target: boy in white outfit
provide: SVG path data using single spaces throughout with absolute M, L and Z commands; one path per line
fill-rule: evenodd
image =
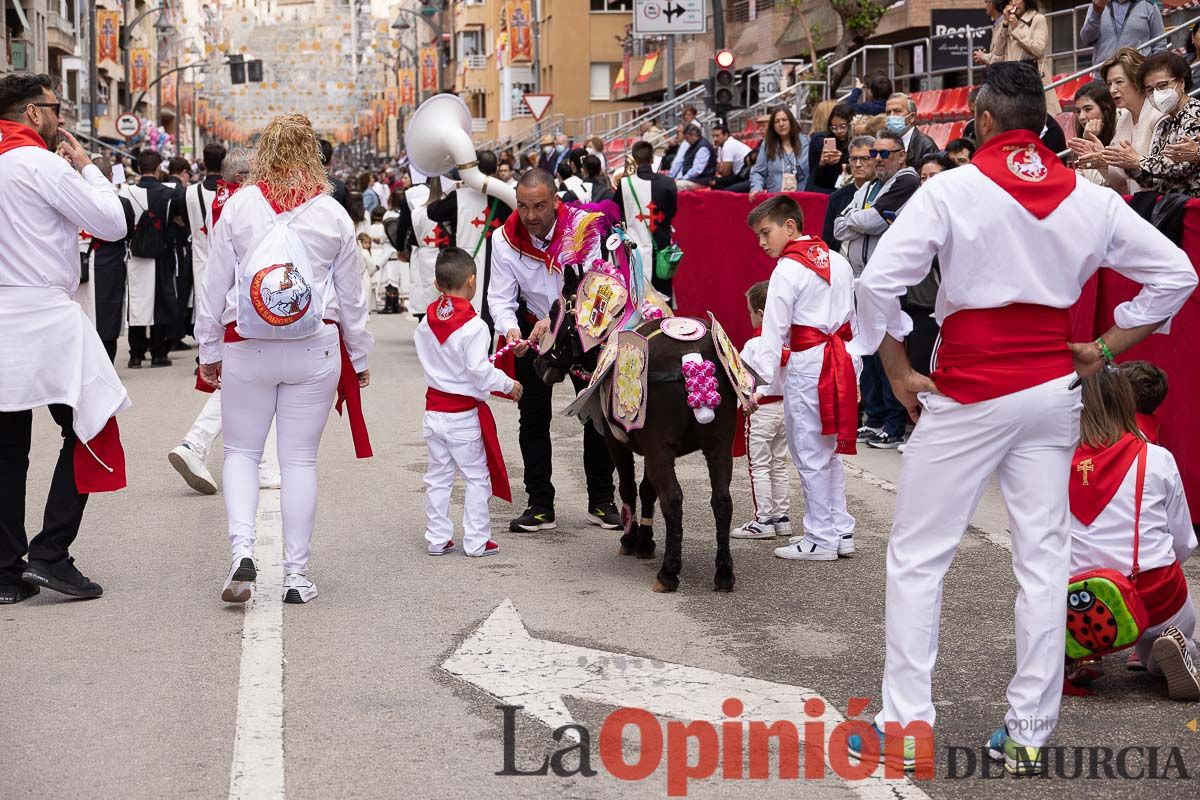
M 489 363 L 489 331 L 470 303 L 476 292 L 476 264 L 469 254 L 457 247 L 441 251 L 435 266 L 435 285 L 441 296 L 429 305 L 414 334 L 415 344 L 428 386 L 423 431 L 428 449 L 428 466 L 425 476 L 427 525 L 425 535 L 429 555 L 439 556 L 452 552 L 454 527 L 449 515 L 449 501 L 457 470 L 463 474 L 466 489 L 463 522 L 463 549 L 468 556 L 483 556 L 498 553 L 499 545 L 490 538 L 489 496 L 493 494 L 511 503 L 507 474 L 496 434 L 495 422 L 485 400 L 493 392 L 520 399 L 523 387 Z
M 831 561 L 854 552 L 853 532 L 855 521 L 846 508 L 844 477 L 839 454 L 855 454 L 857 419 L 857 368 L 845 345 L 852 338 L 853 276 L 849 263 L 819 239 L 802 235 L 804 213 L 793 199 L 781 194 L 758 205 L 747 219 L 765 253 L 779 260 L 769 282 L 761 336 L 762 357 L 756 365 L 766 386 L 773 384 L 782 369 L 785 423 L 789 447 L 805 492 L 804 533 L 775 551 L 775 556 L 794 560 Z M 756 403 L 764 394 L 755 392 Z
M 792 468 L 788 447 L 781 381 L 777 374 L 775 382 L 761 388 L 757 408 L 747 421 L 745 434 L 755 518 L 730 533 L 734 539 L 766 539 L 790 535 L 791 529 L 788 515 L 790 495 L 789 474 Z M 769 281 L 759 281 L 746 292 L 749 315 L 755 334 L 745 344 L 741 353 L 742 359 L 762 375 L 764 368 L 763 361 L 771 356 L 763 350 L 761 332 Z

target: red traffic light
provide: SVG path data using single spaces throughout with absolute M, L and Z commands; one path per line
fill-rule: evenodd
M 733 66 L 735 59 L 734 54 L 729 50 L 720 50 L 715 55 L 715 61 L 718 66 L 725 69 L 731 68 Z

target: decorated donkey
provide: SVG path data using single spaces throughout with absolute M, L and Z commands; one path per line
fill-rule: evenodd
M 748 407 L 755 380 L 717 321 L 672 317 L 664 299 L 645 287 L 639 255 L 618 226 L 606 242 L 609 259 L 589 266 L 573 295 L 564 298 L 552 312 L 553 330 L 539 349 L 539 372 L 548 383 L 560 381 L 568 371 L 591 368 L 589 384 L 565 412 L 597 427 L 604 435 L 617 470 L 624 528 L 620 546 L 621 554 L 654 557 L 653 506 L 660 499 L 667 532 L 664 555 L 654 588 L 658 593 L 677 590 L 682 561 L 683 493 L 675 472 L 675 459 L 700 450 L 708 465 L 717 541 L 715 589 L 730 592 L 735 582 L 730 550 L 732 449 L 739 405 Z M 644 456 L 645 472 L 639 493 L 634 466 L 633 453 Z M 642 502 L 640 519 L 636 514 L 638 493 Z

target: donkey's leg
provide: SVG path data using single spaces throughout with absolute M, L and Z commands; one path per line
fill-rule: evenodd
M 717 552 L 715 563 L 716 568 L 714 586 L 717 591 L 732 591 L 735 581 L 732 558 L 730 550 L 730 531 L 732 512 L 730 485 L 732 472 L 731 437 L 716 436 L 714 441 L 706 443 L 704 453 L 709 473 L 712 494 L 711 503 L 716 530 Z
M 616 469 L 618 481 L 618 492 L 622 503 L 621 518 L 624 531 L 620 539 L 619 553 L 623 555 L 634 555 L 638 533 L 636 523 L 637 482 L 633 453 L 630 449 L 616 440 L 611 434 L 606 434 L 605 441 L 610 457 Z
M 641 504 L 641 514 L 637 524 L 637 536 L 636 553 L 638 558 L 649 559 L 653 557 L 655 548 L 653 525 L 654 511 L 657 495 L 653 485 L 647 476 L 647 471 L 644 466 L 643 473 L 643 478 L 639 486 L 639 493 Z
M 646 458 L 646 470 L 661 503 L 666 533 L 664 557 L 654 588 L 655 592 L 673 592 L 678 588 L 682 559 L 682 533 L 683 493 L 676 476 L 674 453 L 660 449 L 647 452 Z

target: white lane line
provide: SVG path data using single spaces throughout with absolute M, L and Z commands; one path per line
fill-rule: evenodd
M 258 571 L 254 596 L 245 608 L 235 741 L 229 788 L 229 800 L 284 800 L 283 721 L 283 677 L 282 594 L 283 590 L 281 505 L 279 489 L 260 489 L 255 556 Z M 264 449 L 264 460 L 269 469 L 278 473 L 278 464 L 274 426 Z
M 972 524 L 968 526 L 968 531 L 974 531 L 985 540 L 1010 552 L 1012 548 L 1010 530 L 1005 526 L 998 531 L 993 528 L 994 524 L 1004 524 L 996 519 L 978 520 L 989 525 L 986 529 L 980 524 Z M 862 467 L 843 458 L 843 468 L 846 475 L 892 494 L 897 494 L 898 490 L 896 485 L 875 475 Z M 975 519 L 980 519 L 978 510 Z

